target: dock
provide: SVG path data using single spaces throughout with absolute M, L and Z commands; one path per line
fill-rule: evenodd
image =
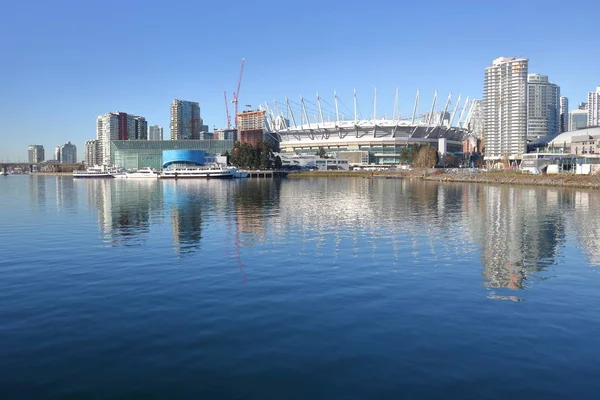
M 287 177 L 288 173 L 287 171 L 279 170 L 244 170 L 244 172 L 248 172 L 248 178 L 271 178 L 269 179 Z

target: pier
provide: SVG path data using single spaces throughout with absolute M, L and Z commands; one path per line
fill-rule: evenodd
M 287 171 L 279 170 L 244 170 L 244 172 L 248 172 L 248 178 L 276 178 L 287 177 L 288 173 Z

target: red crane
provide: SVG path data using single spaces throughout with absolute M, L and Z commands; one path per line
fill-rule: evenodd
M 232 103 L 236 104 L 235 105 L 234 107 L 235 113 L 235 120 L 236 118 L 235 124 L 237 128 L 237 124 L 238 104 L 239 94 L 244 66 L 245 58 L 242 58 L 239 77 L 237 88 L 237 91 L 233 93 L 233 98 Z
M 231 129 L 231 121 L 229 113 L 228 102 L 227 98 L 226 91 L 224 91 L 224 96 L 226 112 L 227 124 L 227 129 Z

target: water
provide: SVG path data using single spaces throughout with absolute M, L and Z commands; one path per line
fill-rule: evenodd
M 271 398 L 275 399 L 338 398 L 596 398 L 600 388 L 600 307 L 599 275 L 600 255 L 600 191 L 436 183 L 400 180 L 345 178 L 227 181 L 189 181 L 73 180 L 68 177 L 0 176 L 0 395 L 1 399 L 49 398 Z

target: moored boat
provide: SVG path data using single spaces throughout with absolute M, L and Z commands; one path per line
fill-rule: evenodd
M 249 172 L 245 171 L 236 170 L 234 177 L 235 178 L 248 178 L 249 174 Z
M 149 167 L 145 167 L 138 170 L 134 172 L 128 172 L 127 171 L 126 176 L 128 179 L 133 178 L 142 178 L 142 179 L 146 178 L 155 179 L 159 177 L 159 173 L 153 170 Z
M 162 179 L 183 179 L 187 178 L 214 179 L 229 179 L 234 177 L 237 169 L 232 167 L 225 167 L 218 165 L 214 165 L 210 166 L 206 166 L 189 168 L 176 168 L 163 170 L 159 177 Z
M 113 174 L 105 168 L 101 166 L 93 166 L 95 167 L 90 167 L 85 170 L 79 170 L 73 171 L 73 178 L 114 178 Z

